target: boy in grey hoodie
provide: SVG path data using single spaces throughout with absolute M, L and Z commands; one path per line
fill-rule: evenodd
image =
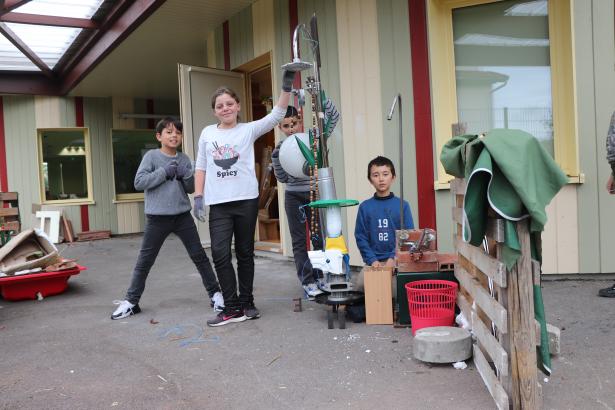
M 177 150 L 182 142 L 182 123 L 172 118 L 165 118 L 156 125 L 156 137 L 162 148 L 146 152 L 136 173 L 134 183 L 136 190 L 144 190 L 145 213 L 146 223 L 140 252 L 133 272 L 130 286 L 123 301 L 117 301 L 118 307 L 110 317 L 115 321 L 141 312 L 138 302 L 144 290 L 146 279 L 161 247 L 169 234 L 174 233 L 179 237 L 200 274 L 204 285 L 211 299 L 211 305 L 216 310 L 220 310 L 225 306 L 219 285 L 209 260 L 201 244 L 195 224 L 190 212 L 192 208 L 188 195 L 194 192 L 194 177 L 191 162 L 187 155 Z

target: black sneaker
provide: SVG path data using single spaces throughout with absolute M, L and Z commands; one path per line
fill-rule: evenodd
M 611 298 L 615 297 L 615 283 L 613 286 L 599 290 L 598 295 L 599 296 L 603 297 L 607 297 Z
M 225 309 L 219 313 L 213 318 L 207 321 L 207 325 L 213 327 L 222 326 L 230 323 L 239 322 L 245 321 L 247 318 L 242 310 L 231 310 Z
M 260 313 L 258 309 L 255 306 L 253 302 L 252 302 L 245 304 L 243 308 L 243 312 L 246 317 L 248 320 L 257 319 L 260 317 Z
M 133 304 L 126 300 L 121 301 L 116 301 L 113 303 L 119 305 L 117 309 L 112 313 L 111 318 L 112 320 L 116 320 L 131 316 L 137 314 L 141 312 L 141 310 L 138 304 Z

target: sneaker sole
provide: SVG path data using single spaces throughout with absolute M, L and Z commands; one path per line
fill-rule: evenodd
M 247 320 L 247 318 L 244 314 L 243 316 L 235 318 L 228 319 L 228 320 L 213 324 L 208 322 L 207 325 L 211 327 L 216 327 L 225 325 L 231 323 L 235 323 L 242 322 Z
M 126 313 L 119 316 L 115 316 L 113 315 L 111 316 L 111 320 L 118 320 L 132 316 L 141 312 L 135 312 L 131 310 L 131 311 Z
M 260 318 L 260 313 L 254 316 L 247 316 L 247 315 L 245 316 L 247 320 L 252 320 Z

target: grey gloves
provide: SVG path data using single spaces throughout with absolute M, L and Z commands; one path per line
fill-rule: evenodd
M 176 160 L 172 160 L 164 166 L 165 174 L 166 172 L 166 177 L 167 179 L 171 179 L 176 176 L 178 166 L 178 162 Z
M 190 171 L 189 167 L 185 164 L 179 164 L 176 169 L 176 171 L 175 175 L 177 180 L 181 180 L 187 176 L 188 176 Z
M 296 71 L 283 70 L 282 86 L 282 90 L 286 92 L 291 92 L 296 72 Z
M 197 219 L 202 222 L 205 222 L 206 212 L 204 206 L 203 200 L 203 196 L 201 195 L 195 195 L 194 198 L 193 216 Z

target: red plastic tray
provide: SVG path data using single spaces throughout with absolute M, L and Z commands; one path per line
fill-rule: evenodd
M 87 268 L 79 265 L 75 268 L 54 272 L 46 272 L 6 277 L 0 277 L 0 293 L 4 299 L 14 301 L 32 299 L 36 299 L 39 291 L 43 297 L 63 293 L 67 287 L 67 283 L 70 276 L 78 274 Z

